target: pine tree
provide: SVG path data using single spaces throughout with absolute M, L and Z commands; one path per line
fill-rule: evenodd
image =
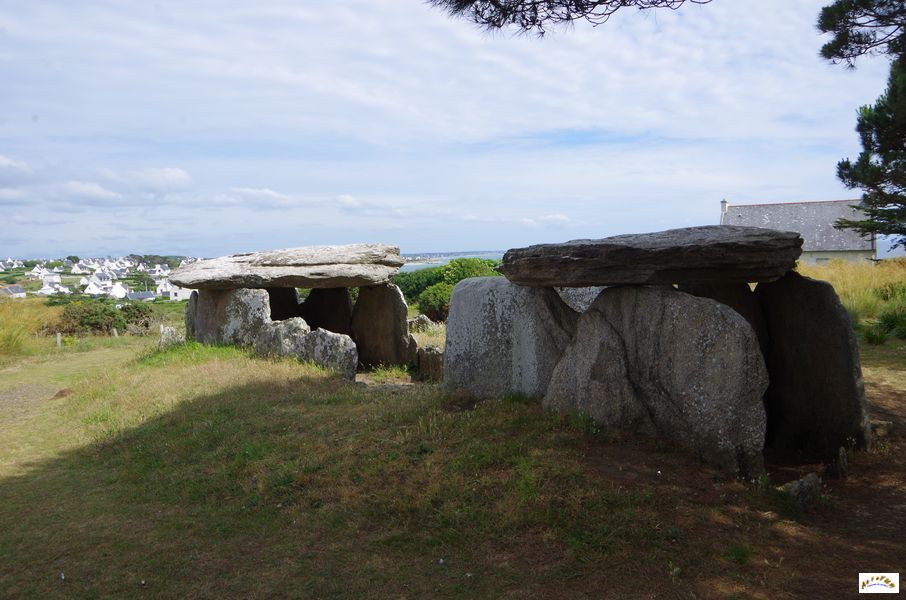
M 850 189 L 858 188 L 864 191 L 859 207 L 866 214 L 866 218 L 861 220 L 842 219 L 836 222 L 837 227 L 853 229 L 863 234 L 878 234 L 894 236 L 894 246 L 906 246 L 906 59 L 893 60 L 887 90 L 873 106 L 864 106 L 860 109 L 856 129 L 859 134 L 863 150 L 854 162 L 847 159 L 839 162 L 837 169 L 838 178 Z

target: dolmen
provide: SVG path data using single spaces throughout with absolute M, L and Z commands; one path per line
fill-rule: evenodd
M 195 289 L 187 305 L 185 319 L 187 337 L 207 344 L 233 344 L 252 348 L 259 354 L 269 356 L 293 356 L 334 370 L 351 380 L 360 366 L 409 365 L 417 358 L 417 345 L 408 331 L 406 302 L 401 291 L 389 281 L 404 263 L 397 247 L 378 244 L 356 244 L 331 246 L 314 246 L 234 255 L 191 263 L 174 272 L 169 279 L 180 286 Z M 297 287 L 310 290 L 301 302 Z M 358 288 L 355 304 L 350 288 Z
M 834 460 L 841 448 L 865 448 L 869 442 L 867 409 L 856 339 L 847 313 L 829 284 L 804 277 L 793 271 L 803 242 L 797 233 L 738 226 L 704 226 L 594 240 L 580 240 L 508 250 L 499 269 L 505 277 L 472 278 L 455 285 L 448 321 L 444 365 L 444 385 L 482 398 L 518 394 L 542 398 L 545 406 L 562 413 L 586 415 L 602 426 L 659 436 L 723 470 L 752 478 L 762 472 L 765 452 L 779 460 Z

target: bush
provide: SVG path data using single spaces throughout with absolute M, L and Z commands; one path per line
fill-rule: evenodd
M 878 319 L 878 327 L 888 334 L 891 334 L 902 339 L 906 339 L 906 307 L 902 306 L 898 306 L 881 313 Z
M 68 304 L 63 309 L 57 328 L 59 332 L 71 335 L 90 333 L 110 333 L 112 329 L 125 330 L 126 326 L 126 320 L 124 314 L 113 306 L 104 302 L 94 301 L 82 301 Z
M 409 272 L 397 274 L 392 280 L 402 291 L 408 302 L 416 302 L 421 294 L 429 287 L 443 281 L 443 274 L 442 267 L 432 267 Z
M 454 285 L 446 282 L 440 282 L 429 287 L 421 293 L 418 299 L 418 305 L 420 312 L 424 314 L 434 321 L 446 321 L 449 311 L 451 295 Z
M 885 343 L 888 337 L 888 334 L 880 324 L 873 324 L 863 328 L 863 336 L 866 342 L 872 345 L 881 345 Z
M 443 272 L 443 282 L 454 285 L 460 281 L 468 278 L 477 277 L 499 276 L 500 274 L 494 269 L 500 262 L 494 260 L 474 258 L 459 258 L 452 260 L 441 268 Z
M 120 309 L 125 320 L 128 325 L 132 325 L 146 330 L 150 328 L 153 315 L 153 310 L 150 305 L 142 303 L 128 303 Z

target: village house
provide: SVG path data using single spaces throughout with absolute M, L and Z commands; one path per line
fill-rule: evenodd
M 721 224 L 759 227 L 777 230 L 798 232 L 804 241 L 800 262 L 809 265 L 826 263 L 832 260 L 842 260 L 851 261 L 872 260 L 876 258 L 876 244 L 873 236 L 865 237 L 854 231 L 835 229 L 834 224 L 839 218 L 864 219 L 864 213 L 851 207 L 859 200 L 774 203 L 741 205 L 729 204 L 725 199 L 721 204 Z
M 8 298 L 17 299 L 26 297 L 26 293 L 24 289 L 20 286 L 16 285 L 9 286 L 0 288 L 0 299 L 4 298 Z

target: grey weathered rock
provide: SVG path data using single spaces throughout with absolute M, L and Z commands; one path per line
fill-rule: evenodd
M 605 288 L 604 286 L 594 286 L 590 287 L 563 287 L 555 288 L 557 292 L 566 304 L 572 309 L 580 314 L 586 311 Z
M 768 446 L 785 456 L 802 453 L 804 458 L 834 459 L 839 448 L 865 448 L 869 443 L 869 421 L 857 341 L 848 314 L 830 284 L 810 279 L 792 272 L 777 281 L 758 285 L 756 292 L 767 322 L 770 338 L 766 359 L 771 383 L 765 398 L 768 415 Z
M 279 321 L 271 321 L 261 327 L 254 341 L 254 351 L 261 356 L 294 356 L 298 355 L 297 345 L 301 337 L 310 333 L 311 329 L 304 319 L 297 317 Z
M 552 289 L 525 288 L 498 277 L 464 279 L 454 287 L 447 325 L 447 334 L 444 355 L 444 381 L 447 388 L 464 390 L 480 399 L 515 393 L 539 397 L 544 395 L 552 372 L 574 333 L 578 315 L 568 307 Z
M 685 294 L 667 286 L 655 287 L 608 287 L 579 319 L 577 333 L 554 370 L 543 404 L 562 412 L 588 415 L 600 424 L 663 436 L 716 466 L 751 476 L 761 471 L 765 428 L 765 412 L 761 397 L 769 382 L 754 330 L 737 312 L 718 302 Z
M 435 382 L 439 382 L 443 381 L 444 358 L 443 350 L 434 346 L 428 346 L 423 348 L 419 348 L 417 352 L 417 366 L 415 375 L 415 379 L 419 381 Z
M 820 478 L 816 473 L 812 472 L 797 480 L 788 483 L 778 487 L 777 491 L 787 496 L 796 508 L 803 510 L 814 506 L 818 501 L 820 497 L 822 489 L 822 482 Z
M 352 335 L 352 312 L 353 308 L 349 290 L 345 288 L 328 288 L 326 289 L 312 289 L 302 305 L 300 315 L 314 328 L 321 328 L 329 331 L 348 335 Z
M 314 246 L 234 255 L 195 262 L 179 268 L 170 276 L 170 280 L 179 286 L 196 289 L 278 288 L 324 288 L 355 287 L 379 284 L 388 281 L 404 263 L 397 247 L 379 244 L 355 244 L 342 246 Z
M 302 316 L 298 293 L 295 288 L 268 288 L 269 302 L 271 319 L 275 321 L 288 319 Z
M 172 346 L 181 344 L 185 342 L 185 336 L 177 332 L 176 328 L 161 325 L 160 330 L 160 335 L 158 349 L 162 350 Z
M 669 230 L 655 233 L 624 235 L 596 240 L 578 240 L 557 244 L 544 244 L 506 251 L 499 271 L 516 284 L 540 287 L 579 287 L 630 284 L 668 284 L 679 283 L 736 282 L 740 283 L 775 280 L 791 269 L 801 253 L 802 238 L 796 233 L 748 227 L 718 225 Z
M 186 318 L 187 334 L 191 332 L 192 338 L 206 344 L 233 344 L 245 346 L 253 345 L 261 328 L 270 321 L 269 293 L 262 289 L 237 289 L 235 290 L 201 290 L 194 292 L 187 306 Z
M 196 335 L 196 317 L 198 302 L 198 291 L 193 291 L 190 295 L 186 307 L 184 315 L 184 319 L 186 338 L 190 340 L 194 340 L 198 339 Z
M 423 314 L 420 314 L 415 317 L 408 320 L 408 329 L 410 333 L 422 332 L 427 331 L 435 324 L 430 318 Z
M 337 372 L 343 377 L 350 380 L 354 380 L 358 363 L 358 354 L 356 345 L 349 336 L 320 329 L 299 338 L 296 356 L 303 360 L 308 360 Z
M 713 299 L 732 308 L 747 320 L 757 334 L 760 348 L 763 354 L 767 352 L 769 337 L 766 321 L 759 302 L 749 285 L 744 283 L 733 283 L 725 284 L 713 283 L 711 284 L 686 284 L 679 286 L 680 290 L 695 296 Z
M 408 365 L 416 360 L 411 352 L 407 321 L 407 307 L 403 294 L 397 286 L 388 284 L 360 288 L 358 298 L 354 307 L 352 317 L 352 325 L 353 337 L 358 348 L 360 363 L 366 366 L 389 365 Z

